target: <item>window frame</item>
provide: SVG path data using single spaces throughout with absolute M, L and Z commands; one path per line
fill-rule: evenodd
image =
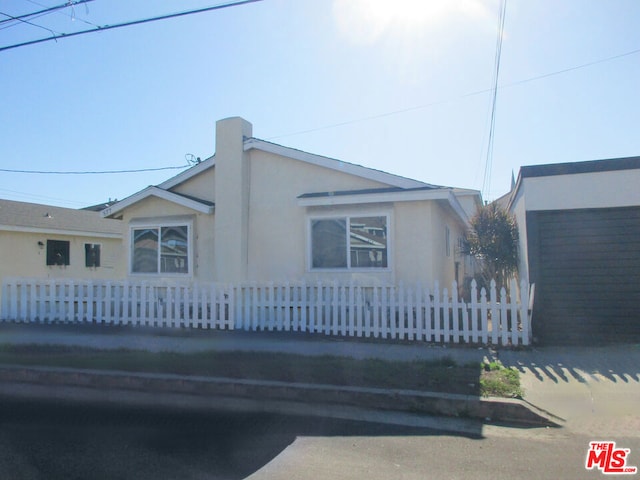
M 193 277 L 193 270 L 195 250 L 193 242 L 193 221 L 185 219 L 177 219 L 175 220 L 161 220 L 155 221 L 133 222 L 129 225 L 129 252 L 128 271 L 130 276 L 153 277 L 171 277 L 184 278 Z M 179 227 L 184 226 L 187 228 L 187 273 L 171 272 L 161 272 L 161 261 L 162 255 L 161 251 L 162 241 L 162 229 L 166 227 Z M 134 230 L 157 229 L 158 233 L 158 242 L 156 272 L 137 272 L 133 271 L 133 263 L 135 248 L 134 242 L 135 238 Z
M 449 226 L 445 224 L 445 251 L 446 257 L 451 257 L 451 231 Z
M 84 242 L 84 255 L 85 259 L 84 264 L 85 264 L 85 268 L 100 268 L 102 264 L 102 243 L 90 242 Z M 98 253 L 98 264 L 96 265 L 87 265 L 87 246 L 89 245 L 95 248 L 96 246 L 99 248 Z
M 71 254 L 71 242 L 68 240 L 50 239 L 46 239 L 46 251 L 45 262 L 47 267 L 65 267 L 70 266 Z M 50 250 L 54 250 L 53 243 L 61 244 L 65 244 L 66 248 L 66 258 L 64 259 L 64 263 L 50 263 Z
M 306 242 L 306 250 L 307 272 L 310 273 L 340 273 L 379 273 L 392 271 L 393 247 L 392 229 L 390 228 L 392 216 L 391 212 L 376 210 L 366 210 L 362 211 L 351 210 L 343 212 L 316 213 L 308 215 L 306 225 L 307 229 Z M 356 218 L 364 218 L 368 217 L 384 217 L 386 224 L 386 247 L 387 267 L 351 267 L 351 243 L 350 234 L 347 233 L 346 249 L 347 267 L 331 267 L 325 268 L 313 266 L 313 237 L 312 226 L 314 221 L 321 220 L 338 220 L 342 219 L 346 220 L 346 231 L 350 233 L 351 227 L 351 219 Z

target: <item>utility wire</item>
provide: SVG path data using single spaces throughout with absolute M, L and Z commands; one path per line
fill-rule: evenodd
M 265 138 L 267 140 L 271 140 L 300 135 L 363 122 L 423 109 L 448 103 L 462 99 L 487 93 L 492 92 L 494 88 L 488 88 L 463 94 L 459 96 L 407 108 L 350 120 L 309 129 L 274 136 Z M 590 62 L 570 67 L 564 69 L 535 76 L 505 84 L 499 85 L 498 89 L 502 89 L 509 88 L 531 82 L 581 69 L 636 54 L 640 53 L 640 48 L 630 51 Z
M 31 174 L 63 175 L 88 175 L 111 174 L 118 174 L 131 173 L 146 172 L 168 170 L 182 169 L 190 167 L 192 165 L 184 165 L 180 166 L 173 166 L 153 168 L 141 169 L 117 170 L 97 171 L 48 171 L 30 170 L 8 169 L 4 169 L 0 168 L 0 172 L 12 173 Z
M 32 40 L 3 47 L 0 47 L 0 52 L 11 49 L 59 39 L 60 38 L 66 38 L 96 32 L 142 24 L 162 20 L 200 13 L 216 10 L 258 2 L 263 0 L 241 0 L 239 1 L 231 2 L 198 9 L 174 13 L 155 17 L 151 17 L 117 24 L 99 26 L 96 28 L 68 33 L 64 33 L 51 37 Z
M 4 16 L 8 17 L 7 21 L 16 21 L 45 30 L 51 33 L 52 37 L 47 38 L 47 40 L 55 39 L 55 36 L 61 34 L 58 32 L 56 32 L 48 28 L 30 21 L 1 12 L 0 11 L 0 15 L 4 15 Z M 11 25 L 3 27 L 6 28 L 14 25 Z
M 76 1 L 68 2 L 64 4 L 51 7 L 41 10 L 13 17 L 9 15 L 6 15 L 12 18 L 0 20 L 0 24 L 1 24 L 15 20 L 23 19 L 35 16 L 40 16 L 44 14 L 52 13 L 58 10 L 90 2 L 95 0 L 78 0 Z
M 78 17 L 77 17 L 73 14 L 69 14 L 63 11 L 56 11 L 55 13 L 66 16 L 72 19 L 73 20 L 77 20 L 88 25 L 90 25 L 94 27 L 99 28 L 99 26 L 85 19 Z M 35 1 L 36 0 L 25 0 L 31 3 L 42 7 L 46 7 L 47 6 L 43 4 Z M 88 14 L 88 8 L 85 4 L 85 8 Z M 73 9 L 72 7 L 72 11 L 73 13 Z
M 46 196 L 42 195 L 34 194 L 23 192 L 6 189 L 0 188 L 0 192 L 5 192 L 27 198 L 28 199 L 38 199 L 38 201 L 54 201 L 61 202 L 69 204 L 75 204 L 79 206 L 86 206 L 86 202 L 82 202 L 76 201 L 55 197 Z
M 491 119 L 489 129 L 489 136 L 488 140 L 483 181 L 482 191 L 485 197 L 489 193 L 491 181 L 493 156 L 493 150 L 495 134 L 495 124 L 498 86 L 501 58 L 501 52 L 503 40 L 506 9 L 507 0 L 502 0 L 500 12 L 498 33 L 496 45 L 495 60 L 495 65 L 493 81 L 491 108 Z

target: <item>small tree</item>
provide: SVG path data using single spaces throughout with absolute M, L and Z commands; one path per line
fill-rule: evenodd
M 518 271 L 518 251 L 519 235 L 515 217 L 496 203 L 491 203 L 480 208 L 470 221 L 470 228 L 465 239 L 465 247 L 466 253 L 478 259 L 480 264 L 480 279 L 485 286 L 489 285 L 491 279 L 495 279 L 498 290 Z

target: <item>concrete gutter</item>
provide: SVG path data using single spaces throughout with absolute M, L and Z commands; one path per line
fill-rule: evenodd
M 4 365 L 0 367 L 0 396 L 7 398 L 36 398 L 127 405 L 143 405 L 194 409 L 249 409 L 279 413 L 301 410 L 299 406 L 336 406 L 372 410 L 464 418 L 499 424 L 531 427 L 562 426 L 563 420 L 519 399 L 481 398 L 476 396 L 396 389 L 387 389 L 226 378 L 98 370 Z

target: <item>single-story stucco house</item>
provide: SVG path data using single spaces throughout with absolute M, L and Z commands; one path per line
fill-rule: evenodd
M 481 202 L 479 191 L 438 186 L 260 140 L 253 137 L 251 124 L 239 117 L 217 121 L 215 155 L 159 185 L 146 188 L 100 212 L 105 219 L 119 219 L 122 225 L 125 249 L 122 268 L 129 279 L 234 283 L 257 281 L 300 281 L 335 280 L 341 282 L 355 281 L 371 285 L 421 282 L 428 286 L 437 281 L 449 285 L 455 280 L 462 281 L 469 268 L 458 247 L 469 220 Z
M 122 222 L 104 218 L 96 212 L 0 199 L 0 286 L 3 279 L 8 276 L 41 279 L 57 278 L 106 280 L 123 277 L 125 273 L 121 259 L 124 255 L 123 244 Z
M 640 340 L 640 177 L 640 157 L 624 158 L 522 167 L 508 203 L 508 208 L 517 217 L 520 233 L 520 277 L 535 285 L 535 299 L 532 321 L 533 335 L 540 343 L 555 344 L 616 342 L 632 342 Z

